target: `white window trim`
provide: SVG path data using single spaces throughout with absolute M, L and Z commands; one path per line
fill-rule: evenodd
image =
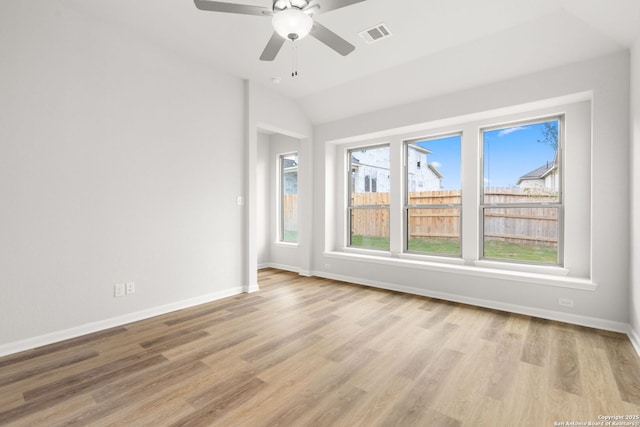
M 427 259 L 436 257 L 415 256 L 409 257 L 404 256 L 397 258 L 387 254 L 381 257 L 379 253 L 367 254 L 360 250 L 358 252 L 346 251 L 331 251 L 322 253 L 325 257 L 351 261 L 357 261 L 399 267 L 406 267 L 423 270 L 458 274 L 522 282 L 526 284 L 554 286 L 589 291 L 595 291 L 599 286 L 590 279 L 569 277 L 564 274 L 566 269 L 554 267 L 546 267 L 546 269 L 535 272 L 528 269 L 515 270 L 519 265 L 486 261 L 477 261 L 471 265 L 466 265 L 464 260 L 452 258 L 447 258 L 445 263 L 439 259 L 435 261 Z M 540 267 L 527 265 L 526 267 Z

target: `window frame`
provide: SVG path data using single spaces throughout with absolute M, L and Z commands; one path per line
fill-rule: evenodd
M 499 124 L 494 124 L 490 126 L 482 126 L 478 128 L 479 154 L 479 176 L 478 180 L 479 192 L 478 213 L 479 217 L 478 238 L 478 261 L 485 261 L 519 265 L 525 265 L 555 267 L 564 267 L 564 212 L 565 208 L 564 193 L 564 167 L 563 154 L 565 139 L 565 113 L 528 119 L 504 122 Z M 558 121 L 558 144 L 557 148 L 558 180 L 558 199 L 555 203 L 546 202 L 498 203 L 485 203 L 485 190 L 484 181 L 485 177 L 484 162 L 485 158 L 484 141 L 485 132 L 521 126 L 525 126 L 545 123 L 551 121 Z M 506 209 L 513 208 L 555 208 L 558 212 L 557 229 L 558 233 L 557 252 L 557 258 L 556 263 L 489 257 L 485 257 L 485 209 L 491 209 L 502 208 Z
M 354 183 L 353 174 L 352 153 L 357 151 L 368 150 L 387 147 L 391 153 L 392 145 L 388 142 L 382 142 L 380 143 L 373 143 L 369 145 L 361 145 L 346 149 L 346 170 L 348 175 L 346 197 L 346 232 L 345 247 L 351 249 L 369 251 L 375 251 L 381 253 L 389 253 L 391 248 L 383 249 L 364 247 L 352 246 L 352 214 L 354 210 L 369 210 L 386 209 L 390 216 L 391 207 L 390 203 L 382 205 L 352 205 L 352 195 Z M 391 159 L 388 166 L 391 173 Z M 389 230 L 389 237 L 391 237 L 391 230 Z M 389 229 L 392 224 L 389 221 Z M 364 191 L 367 192 L 373 192 L 371 191 Z M 376 188 L 377 191 L 377 183 Z
M 406 254 L 448 258 L 453 259 L 462 259 L 463 237 L 463 229 L 462 176 L 460 176 L 461 185 L 460 192 L 460 202 L 456 204 L 439 205 L 429 204 L 419 204 L 409 205 L 409 145 L 414 143 L 448 138 L 456 136 L 460 136 L 460 165 L 462 171 L 462 145 L 463 131 L 453 131 L 444 133 L 434 134 L 423 137 L 414 137 L 403 140 L 403 209 L 402 213 L 403 233 L 402 252 Z M 427 252 L 413 251 L 409 250 L 409 213 L 410 209 L 448 209 L 459 208 L 459 223 L 458 227 L 460 231 L 459 237 L 460 243 L 459 254 L 451 254 L 432 252 Z M 424 167 L 429 167 L 427 163 Z M 420 169 L 421 165 L 416 167 Z

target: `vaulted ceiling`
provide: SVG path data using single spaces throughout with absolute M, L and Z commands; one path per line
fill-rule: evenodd
M 356 50 L 344 58 L 309 36 L 298 42 L 297 77 L 292 77 L 292 48 L 288 41 L 274 62 L 263 62 L 258 59 L 273 30 L 268 17 L 198 11 L 191 0 L 60 0 L 84 13 L 114 23 L 220 70 L 270 86 L 284 95 L 295 100 L 315 125 L 429 97 L 583 60 L 628 48 L 640 35 L 640 0 L 369 0 L 323 14 L 319 13 L 314 18 L 356 46 Z M 369 45 L 357 35 L 360 31 L 384 22 L 392 33 L 391 37 Z M 234 3 L 271 7 L 271 0 L 225 0 Z M 273 77 L 280 77 L 280 84 L 271 83 Z

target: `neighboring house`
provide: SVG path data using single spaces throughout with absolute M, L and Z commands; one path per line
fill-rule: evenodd
M 434 191 L 441 190 L 443 176 L 432 163 L 428 163 L 428 156 L 432 152 L 429 150 L 416 145 L 412 145 L 408 151 L 408 181 L 407 183 L 409 192 Z
M 355 193 L 370 192 L 390 192 L 390 172 L 388 166 L 390 162 L 388 151 L 374 150 L 365 150 L 352 155 L 352 188 Z M 432 151 L 419 147 L 413 147 L 409 152 L 408 163 L 414 166 L 409 168 L 408 181 L 409 192 L 441 190 L 443 176 L 433 164 L 428 163 L 428 155 Z
M 545 189 L 558 191 L 559 189 L 558 169 L 556 160 L 553 162 L 548 162 L 544 165 L 520 177 L 517 184 L 520 188 L 541 189 Z
M 390 160 L 388 150 L 363 150 L 357 153 L 352 153 L 352 191 L 356 193 L 371 192 L 390 192 L 390 172 L 389 168 Z

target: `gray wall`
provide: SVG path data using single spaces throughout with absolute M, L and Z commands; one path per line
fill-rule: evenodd
M 0 299 L 0 354 L 112 325 L 107 321 L 160 307 L 170 307 L 243 290 L 243 216 L 235 198 L 244 192 L 244 123 L 243 82 L 160 47 L 124 30 L 64 8 L 59 1 L 15 2 L 0 3 L 0 237 L 0 281 L 4 293 Z M 113 284 L 129 281 L 137 283 L 137 293 L 121 298 L 113 298 Z

